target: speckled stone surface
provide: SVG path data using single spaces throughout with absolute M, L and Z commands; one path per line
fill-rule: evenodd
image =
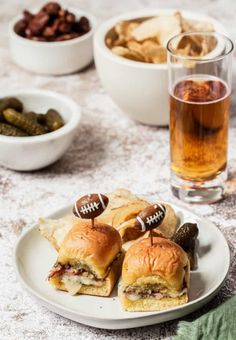
M 25 7 L 36 6 L 34 1 L 1 0 L 0 5 L 0 80 L 0 89 L 13 89 L 31 87 L 55 90 L 70 96 L 83 107 L 83 116 L 76 140 L 62 159 L 50 167 L 40 171 L 29 173 L 17 173 L 0 167 L 0 336 L 0 340 L 13 339 L 84 339 L 88 340 L 97 339 L 123 340 L 140 339 L 169 339 L 176 333 L 178 320 L 149 327 L 129 330 L 115 331 L 100 330 L 81 325 L 54 314 L 38 304 L 21 286 L 15 276 L 12 257 L 13 246 L 22 231 L 30 227 L 38 218 L 73 201 L 79 195 L 92 191 L 110 191 L 118 187 L 125 187 L 139 194 L 157 195 L 164 200 L 178 202 L 171 195 L 169 185 L 168 130 L 164 128 L 147 127 L 129 120 L 116 106 L 102 88 L 93 65 L 82 73 L 61 77 L 43 77 L 26 72 L 12 63 L 9 54 L 7 36 L 7 24 L 10 18 L 17 14 Z M 229 178 L 226 198 L 223 202 L 209 206 L 191 206 L 194 211 L 212 220 L 224 233 L 229 243 L 232 255 L 231 268 L 226 282 L 215 299 L 209 304 L 197 312 L 185 318 L 187 320 L 196 318 L 236 293 L 236 208 L 236 154 L 235 147 L 236 143 L 235 96 L 233 91 L 233 101 L 231 115 L 229 158 Z M 235 22 L 236 2 L 219 0 L 213 1 L 205 0 L 193 1 L 168 1 L 168 7 L 180 6 L 186 9 L 199 10 L 221 20 L 228 30 L 234 41 L 236 37 Z M 128 10 L 146 7 L 157 7 L 156 0 L 112 0 L 75 0 L 66 1 L 66 5 L 74 5 L 92 12 L 101 21 L 111 16 Z M 158 1 L 158 6 L 166 8 L 166 0 Z M 37 6 L 44 2 L 37 0 Z

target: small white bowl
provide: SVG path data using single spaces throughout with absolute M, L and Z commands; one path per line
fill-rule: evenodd
M 105 38 L 108 31 L 116 25 L 119 21 L 158 15 L 169 15 L 176 11 L 175 9 L 149 9 L 129 12 L 111 19 L 102 24 L 95 33 L 94 38 L 94 55 L 96 67 L 103 86 L 114 101 L 124 112 L 132 118 L 140 122 L 151 125 L 166 126 L 169 122 L 169 112 L 168 77 L 168 69 L 167 64 L 151 64 L 129 60 L 114 54 L 105 44 Z M 208 16 L 198 13 L 181 10 L 181 12 L 185 18 L 212 23 L 216 32 L 228 35 L 222 24 Z
M 60 75 L 72 73 L 81 70 L 92 62 L 93 58 L 93 52 L 92 39 L 96 23 L 95 18 L 87 12 L 81 11 L 74 8 L 68 8 L 71 12 L 75 14 L 77 18 L 84 16 L 88 18 L 91 28 L 89 32 L 80 37 L 65 41 L 55 42 L 43 42 L 33 41 L 22 37 L 15 32 L 14 27 L 17 22 L 22 19 L 22 15 L 17 16 L 10 22 L 9 29 L 10 52 L 14 62 L 23 68 L 30 71 L 37 73 L 49 75 Z
M 81 109 L 73 100 L 61 94 L 55 92 L 43 90 L 21 90 L 7 93 L 1 93 L 1 97 L 10 96 L 17 97 L 24 104 L 24 111 L 33 111 L 43 113 L 52 108 L 58 111 L 63 118 L 65 125 L 56 131 L 37 136 L 21 137 L 16 137 L 0 135 L 0 165 L 14 170 L 23 171 L 30 171 L 40 169 L 53 163 L 63 155 L 72 142 L 78 127 L 81 115 Z

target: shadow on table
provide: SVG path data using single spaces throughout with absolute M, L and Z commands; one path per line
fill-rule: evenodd
M 86 172 L 87 176 L 91 172 L 93 172 L 100 167 L 103 162 L 104 164 L 104 159 L 106 156 L 106 152 L 107 142 L 105 133 L 101 132 L 101 127 L 94 124 L 81 124 L 76 137 L 74 141 L 70 147 L 60 160 L 49 166 L 41 170 L 38 170 L 37 173 L 50 175 L 51 174 L 55 175 L 62 174 L 78 174 Z

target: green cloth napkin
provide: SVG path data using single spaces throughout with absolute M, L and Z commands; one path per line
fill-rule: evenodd
M 235 295 L 224 303 L 206 314 L 200 317 L 194 321 L 190 322 L 183 321 L 179 322 L 178 327 L 177 335 L 174 340 L 224 340 L 236 340 L 236 295 Z

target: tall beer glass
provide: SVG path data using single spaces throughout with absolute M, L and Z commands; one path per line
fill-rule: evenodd
M 230 101 L 232 68 L 232 59 L 233 43 L 225 36 L 215 33 L 184 33 L 174 37 L 168 42 L 169 93 L 170 97 L 170 146 L 171 168 L 171 185 L 173 194 L 186 202 L 205 203 L 215 202 L 223 197 L 227 175 L 228 122 Z

